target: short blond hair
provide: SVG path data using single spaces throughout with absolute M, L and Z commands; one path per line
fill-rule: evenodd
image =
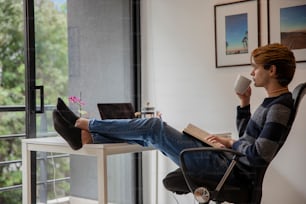
M 265 69 L 270 69 L 271 65 L 275 65 L 276 67 L 276 71 L 278 82 L 283 86 L 287 86 L 292 80 L 295 72 L 296 64 L 294 53 L 287 47 L 281 44 L 277 43 L 272 43 L 274 44 L 270 44 L 263 46 L 259 47 L 253 50 L 251 56 L 256 64 L 260 64 L 264 66 Z

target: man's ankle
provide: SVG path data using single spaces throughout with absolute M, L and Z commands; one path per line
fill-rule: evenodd
M 82 130 L 82 134 L 81 137 L 83 146 L 85 144 L 92 144 L 93 142 L 92 138 L 89 132 L 88 132 L 84 130 Z

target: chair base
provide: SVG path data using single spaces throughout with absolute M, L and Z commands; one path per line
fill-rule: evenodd
M 249 189 L 248 186 L 244 185 L 236 185 L 238 186 L 233 185 L 225 184 L 218 195 L 214 198 L 211 199 L 217 203 L 221 203 L 227 201 L 227 202 L 231 202 L 243 204 L 250 204 L 250 200 L 251 194 Z M 185 180 L 182 172 L 180 168 L 179 168 L 174 171 L 169 173 L 163 180 L 163 183 L 166 189 L 172 192 L 180 195 L 182 194 L 186 194 L 190 193 L 190 191 L 187 184 Z M 194 179 L 193 183 L 197 183 L 199 187 L 204 186 L 209 189 L 209 190 L 212 196 L 213 195 L 215 187 L 216 187 L 218 183 L 216 182 L 212 182 L 210 181 L 208 182 L 202 179 L 201 180 L 197 179 L 197 180 Z

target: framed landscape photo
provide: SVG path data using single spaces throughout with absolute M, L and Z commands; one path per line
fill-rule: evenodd
M 273 43 L 278 42 L 286 46 L 294 52 L 296 58 L 296 62 L 306 62 L 306 0 L 267 0 L 268 14 L 268 39 L 269 43 Z
M 259 38 L 260 34 L 259 9 L 259 2 L 256 0 L 245 0 L 241 1 L 223 4 L 219 4 L 214 6 L 215 34 L 215 60 L 217 68 L 250 65 L 250 52 L 254 49 L 259 46 L 260 40 Z

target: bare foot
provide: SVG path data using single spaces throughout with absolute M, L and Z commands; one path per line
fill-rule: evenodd
M 88 125 L 89 127 L 89 120 L 85 118 L 80 118 L 76 120 L 75 127 L 79 128 L 83 130 L 87 130 L 85 131 L 89 132 Z
M 87 131 L 86 130 L 82 130 L 81 133 L 82 144 L 84 145 L 85 144 L 92 144 L 93 142 L 91 134 Z

